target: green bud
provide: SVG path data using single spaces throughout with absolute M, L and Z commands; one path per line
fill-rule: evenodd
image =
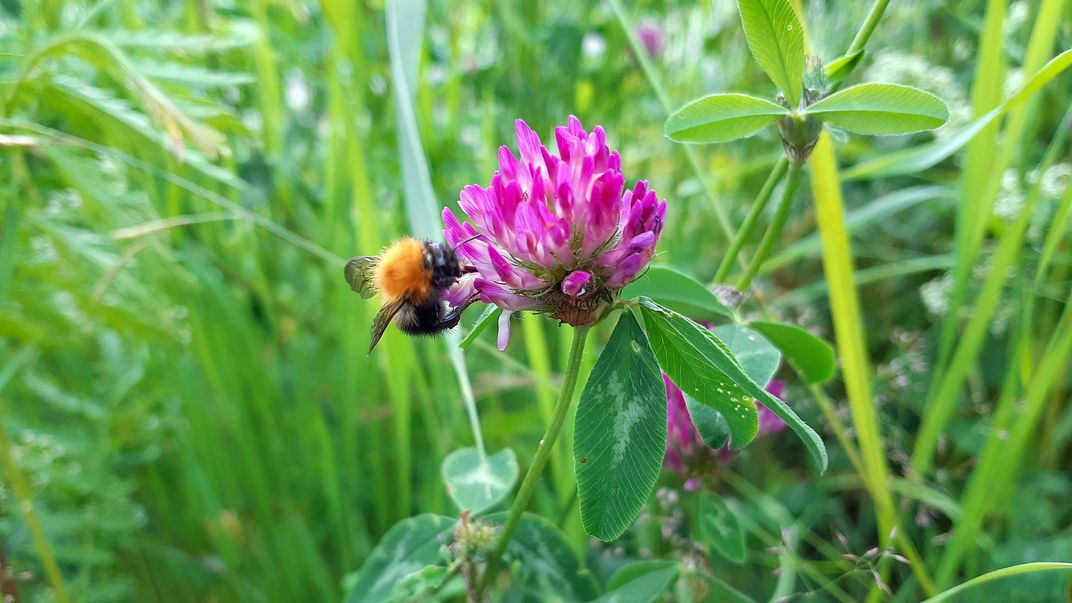
M 778 121 L 777 125 L 783 142 L 783 148 L 791 162 L 798 165 L 804 163 L 810 155 L 822 130 L 822 122 L 798 113 L 794 113 Z

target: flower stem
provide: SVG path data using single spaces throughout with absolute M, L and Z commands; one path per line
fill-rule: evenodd
M 735 233 L 729 249 L 724 256 L 713 280 L 714 284 L 723 283 L 727 277 L 731 268 L 744 244 L 751 236 L 760 216 L 768 205 L 774 189 L 785 173 L 788 163 L 786 157 L 782 156 L 775 165 L 753 203 L 744 221 Z
M 494 550 L 488 560 L 480 591 L 486 589 L 496 571 L 502 556 L 514 531 L 515 531 L 523 513 L 535 491 L 539 479 L 567 417 L 576 387 L 586 340 L 590 326 L 574 327 L 571 346 L 565 372 L 564 380 L 549 424 L 512 505 L 505 525 Z
M 789 163 L 785 186 L 774 217 L 763 237 L 759 247 L 746 272 L 737 283 L 737 288 L 741 290 L 747 289 L 779 237 L 789 215 L 794 194 L 799 184 L 803 165 L 796 163 Z

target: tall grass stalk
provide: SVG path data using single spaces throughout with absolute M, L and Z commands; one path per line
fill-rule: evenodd
M 939 603 L 946 601 L 963 592 L 989 582 L 1003 578 L 1031 573 L 1055 571 L 1072 571 L 1072 563 L 1056 562 L 1035 562 L 1016 565 L 992 571 L 977 577 L 925 600 L 923 603 Z
M 895 509 L 888 485 L 889 479 L 883 444 L 874 410 L 870 381 L 871 375 L 862 320 L 853 272 L 853 257 L 847 231 L 844 224 L 843 205 L 834 151 L 828 134 L 823 133 L 812 154 L 810 175 L 817 222 L 823 248 L 823 267 L 830 292 L 831 311 L 842 370 L 865 473 L 863 477 L 876 507 L 880 542 L 885 544 L 895 523 Z
M 418 78 L 424 34 L 424 18 L 427 8 L 424 0 L 403 0 L 386 6 L 386 33 L 395 93 L 394 98 L 399 133 L 398 140 L 403 176 L 405 206 L 412 233 L 430 240 L 441 239 L 441 224 L 426 154 L 423 147 L 414 110 L 413 88 Z M 487 457 L 465 356 L 459 346 L 461 338 L 455 330 L 443 336 L 443 342 L 459 386 L 480 463 L 487 468 Z M 404 403 L 393 406 L 397 414 L 405 412 Z M 415 367 L 416 363 L 411 360 L 408 366 Z M 404 445 L 410 447 L 408 436 Z M 404 458 L 410 458 L 408 448 Z
M 999 124 L 995 123 L 985 128 L 968 144 L 960 180 L 961 197 L 958 201 L 955 247 L 956 267 L 954 271 L 954 281 L 948 311 L 942 325 L 934 374 L 939 376 L 948 360 L 960 318 L 958 313 L 966 295 L 971 268 L 981 245 L 986 221 L 990 214 L 992 200 L 983 197 L 984 188 L 992 169 L 990 162 L 999 131 Z M 1004 40 L 1003 27 L 1006 9 L 1006 0 L 988 0 L 985 20 L 979 43 L 971 100 L 974 116 L 980 116 L 997 107 L 1001 101 L 1005 71 Z M 918 452 L 925 453 L 932 438 L 917 439 Z M 942 406 L 952 406 L 956 401 L 939 401 Z
M 1015 352 L 1009 362 L 1009 372 L 998 403 L 988 439 L 963 496 L 964 514 L 956 521 L 954 532 L 939 565 L 938 582 L 944 586 L 952 580 L 962 558 L 975 539 L 987 513 L 994 508 L 995 502 L 1004 499 L 1002 493 L 1012 486 L 1013 478 L 1020 470 L 1019 456 L 1027 441 L 1015 439 L 1028 437 L 1044 407 L 1050 389 L 1056 384 L 1066 360 L 1072 329 L 1066 321 L 1072 320 L 1072 298 L 1067 302 L 1065 315 L 1053 331 L 1053 335 L 1040 358 L 1032 358 L 1030 353 L 1034 333 L 1042 332 L 1042 325 L 1034 324 L 1036 301 L 1049 269 L 1049 259 L 1042 255 L 1033 280 L 1033 290 L 1026 291 L 1021 310 L 1021 324 L 1015 342 Z M 1057 132 L 1037 170 L 1040 177 L 1030 190 L 1019 217 L 1004 233 L 976 307 L 976 311 L 965 330 L 965 338 L 958 347 L 951 367 L 957 367 L 962 345 L 980 345 L 994 311 L 1002 288 L 1022 246 L 1022 238 L 1041 195 L 1041 178 L 1052 166 L 1065 147 L 1069 134 L 1066 128 Z M 1021 387 L 1025 389 L 1026 402 L 1023 408 L 1013 409 Z M 1054 247 L 1060 243 L 1063 231 L 1054 229 Z M 1016 378 L 1021 367 L 1029 367 L 1022 379 Z M 1072 117 L 1072 108 L 1062 117 L 1062 124 Z M 1072 198 L 1072 193 L 1065 193 L 1065 198 Z
M 864 471 L 863 478 L 874 504 L 881 546 L 886 547 L 892 537 L 909 559 L 911 568 L 924 591 L 933 594 L 934 586 L 915 547 L 897 526 L 896 509 L 889 485 L 890 477 L 871 391 L 871 374 L 862 319 L 853 274 L 853 257 L 844 220 L 844 213 L 836 162 L 829 135 L 823 132 L 813 152 L 811 160 L 811 182 L 818 226 L 823 248 L 823 266 L 830 293 L 831 311 L 853 423 L 859 444 Z M 873 588 L 869 599 L 876 599 L 880 592 Z
M 997 125 L 986 128 L 968 146 L 961 186 L 963 193 L 958 206 L 958 224 L 954 283 L 947 312 L 942 325 L 938 356 L 924 410 L 923 420 L 913 453 L 912 470 L 925 477 L 933 465 L 933 458 L 941 432 L 954 412 L 960 398 L 959 389 L 967 369 L 973 363 L 978 352 L 964 346 L 974 322 L 978 330 L 979 318 L 988 314 L 979 307 L 985 297 L 986 284 L 964 330 L 964 335 L 954 343 L 953 336 L 961 322 L 961 309 L 965 301 L 969 278 L 976 263 L 988 221 L 1000 187 L 1001 178 L 1018 151 L 1036 99 L 1012 109 L 1002 130 L 1003 142 L 997 146 Z M 1003 2 L 990 2 L 981 47 L 982 55 L 974 88 L 973 107 L 978 116 L 992 109 L 1001 101 L 1000 93 L 1003 69 L 1001 24 L 1004 14 Z M 1062 0 L 1044 0 L 1034 24 L 1022 68 L 1025 73 L 1035 73 L 1045 64 L 1052 50 L 1063 5 Z M 1003 246 L 1008 236 L 1006 232 L 998 246 Z M 1018 242 L 1010 241 L 1009 245 L 1019 247 Z M 1005 274 L 996 275 L 1003 281 Z M 991 275 L 999 271 L 992 268 Z
M 979 355 L 990 328 L 990 323 L 1001 301 L 1002 293 L 1012 268 L 1018 265 L 1023 249 L 1023 240 L 1041 193 L 1040 186 L 1037 182 L 1030 192 L 1019 216 L 1000 236 L 998 247 L 990 263 L 981 289 L 977 295 L 973 311 L 959 339 L 947 368 L 935 377 L 934 399 L 937 405 L 927 414 L 921 427 L 914 454 L 914 469 L 923 476 L 928 472 L 933 461 L 933 455 L 941 430 L 948 422 L 956 408 L 948 401 L 957 401 L 959 390 Z M 1061 130 L 1051 145 L 1040 167 L 1040 173 L 1044 173 L 1053 163 L 1067 136 L 1067 130 Z M 1021 337 L 1030 337 L 1030 331 L 1021 332 Z

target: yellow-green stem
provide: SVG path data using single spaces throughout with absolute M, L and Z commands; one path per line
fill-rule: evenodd
M 844 218 L 840 186 L 833 149 L 828 134 L 824 133 L 815 148 L 811 162 L 811 180 L 819 231 L 823 246 L 823 265 L 830 292 L 831 310 L 847 393 L 865 470 L 863 477 L 875 504 L 880 542 L 885 546 L 895 521 L 895 509 L 889 489 L 889 475 L 870 388 L 870 369 L 852 266 L 852 254 Z

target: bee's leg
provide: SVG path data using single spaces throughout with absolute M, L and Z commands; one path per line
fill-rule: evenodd
M 467 307 L 478 300 L 478 295 L 472 295 L 459 306 L 453 308 L 447 313 L 443 315 L 437 325 L 438 329 L 450 329 L 457 326 L 463 313 Z
M 468 265 L 464 266 L 461 266 L 461 273 L 463 274 L 474 273 L 479 273 L 478 269 L 472 266 L 466 266 Z

